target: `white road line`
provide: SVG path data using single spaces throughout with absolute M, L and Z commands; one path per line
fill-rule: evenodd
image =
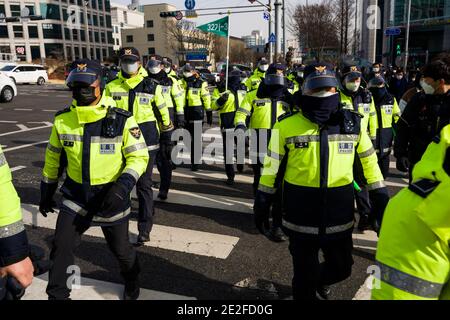
M 208 178 L 222 180 L 226 180 L 227 178 L 226 174 L 221 172 L 203 171 L 192 172 L 188 169 L 179 167 L 171 173 L 176 177 L 195 179 L 196 178 Z M 236 172 L 235 182 L 253 184 L 253 176 L 243 175 Z M 155 166 L 154 174 L 159 174 Z
M 12 110 L 16 111 L 33 111 L 33 109 L 21 108 L 16 108 Z
M 161 225 L 154 225 L 151 234 L 151 241 L 144 245 L 152 247 L 198 255 L 212 257 L 220 259 L 226 259 L 239 241 L 239 238 L 231 236 L 211 233 Z M 23 219 L 25 224 L 42 227 L 50 229 L 55 229 L 57 218 L 57 214 L 49 214 L 47 218 L 42 217 L 36 205 L 22 204 Z M 102 228 L 94 227 L 87 230 L 86 235 L 103 238 Z M 138 233 L 137 222 L 130 220 L 130 238 L 135 241 Z
M 97 280 L 84 277 L 81 277 L 80 281 L 81 287 L 78 289 L 73 289 L 71 293 L 71 300 L 120 300 L 122 297 L 124 286 L 121 284 L 114 283 Z M 48 283 L 48 273 L 34 278 L 31 286 L 27 288 L 22 300 L 47 300 L 48 297 L 45 291 Z M 158 291 L 141 288 L 139 300 L 196 300 L 196 298 L 179 295 Z
M 365 281 L 364 283 L 357 292 L 352 300 L 371 300 L 371 289 L 370 289 L 374 278 L 373 277 L 371 274 Z
M 28 127 L 22 124 L 16 124 L 16 125 L 21 131 L 25 131 L 30 128 L 28 128 Z
M 36 143 L 27 144 L 19 146 L 8 148 L 2 151 L 5 152 L 12 151 L 21 149 L 29 147 L 46 143 L 48 143 L 49 140 L 45 140 L 45 141 L 36 142 Z
M 18 166 L 11 168 L 11 172 L 14 172 L 19 170 L 24 169 L 27 167 L 25 166 Z
M 5 136 L 13 134 L 21 133 L 31 131 L 43 129 L 47 128 L 52 127 L 52 125 L 51 123 L 47 123 L 50 125 L 48 125 L 37 127 L 31 128 L 27 128 L 24 126 L 26 129 L 19 130 L 5 133 L 0 134 L 0 136 Z
M 10 121 L 4 120 L 0 120 L 0 123 L 9 123 L 14 124 L 18 122 L 16 121 Z
M 45 112 L 56 112 L 59 110 L 56 110 L 45 109 L 41 111 Z

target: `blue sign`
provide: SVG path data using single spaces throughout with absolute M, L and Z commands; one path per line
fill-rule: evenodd
M 263 14 L 264 19 L 268 21 L 269 19 L 270 21 L 270 13 L 266 12 L 264 12 L 264 16 Z
M 401 29 L 399 28 L 388 28 L 390 29 L 385 29 L 385 35 L 388 36 L 397 36 L 401 34 Z
M 275 43 L 276 41 L 276 35 L 273 33 L 272 33 L 269 38 L 269 42 L 271 43 Z
M 205 54 L 189 53 L 190 54 L 186 54 L 186 60 L 191 61 L 199 61 L 197 60 L 205 61 L 207 59 L 207 55 Z
M 186 0 L 185 2 L 185 6 L 187 10 L 193 10 L 195 8 L 196 4 L 195 0 Z

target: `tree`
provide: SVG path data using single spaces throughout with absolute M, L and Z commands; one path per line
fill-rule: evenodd
M 355 45 L 358 40 L 358 38 L 353 29 L 354 25 L 353 20 L 354 22 L 356 11 L 356 0 L 334 0 L 332 3 L 332 7 L 335 7 L 336 23 L 340 32 L 340 54 L 343 55 L 349 54 L 352 47 L 355 47 Z

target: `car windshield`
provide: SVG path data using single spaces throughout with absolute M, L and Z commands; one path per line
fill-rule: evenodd
M 12 65 L 8 65 L 3 67 L 0 69 L 0 71 L 9 71 L 13 70 L 16 66 Z

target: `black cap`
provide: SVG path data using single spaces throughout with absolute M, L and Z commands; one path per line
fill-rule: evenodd
M 66 80 L 66 84 L 70 87 L 79 86 L 89 86 L 93 83 L 98 79 L 102 78 L 103 70 L 101 65 L 97 60 L 81 59 L 76 59 L 71 65 L 71 70 Z
M 281 73 L 278 71 L 282 71 L 284 75 L 284 73 L 286 70 L 286 65 L 285 65 L 281 63 L 275 63 L 271 64 L 266 72 L 266 75 L 272 74 L 276 75 Z
M 162 63 L 163 63 L 165 67 L 169 67 L 172 66 L 173 62 L 171 58 L 167 57 L 163 57 L 162 59 Z
M 151 60 L 148 60 L 146 67 L 147 69 L 151 68 L 160 67 L 161 65 L 161 61 L 159 60 L 153 59 L 149 59 Z
M 269 64 L 268 60 L 264 57 L 261 57 L 258 62 L 258 65 L 264 65 Z
M 368 83 L 368 88 L 381 88 L 385 87 L 385 79 L 381 76 L 374 76 Z
M 140 56 L 139 52 L 136 48 L 132 47 L 122 47 L 119 52 L 119 56 L 121 60 L 125 60 L 140 61 Z
M 186 64 L 183 68 L 183 72 L 191 72 L 195 71 L 195 68 L 190 64 Z
M 329 87 L 338 87 L 339 85 L 337 80 L 336 75 L 331 64 L 318 62 L 319 63 L 314 63 L 305 67 L 305 77 L 304 90 L 312 90 L 320 88 Z
M 275 63 L 270 65 L 266 73 L 266 75 L 264 79 L 264 83 L 269 86 L 274 85 L 286 86 L 286 81 L 285 74 L 286 66 L 283 64 L 279 63 Z
M 359 66 L 355 65 L 346 65 L 342 70 L 342 79 L 347 78 L 348 80 L 352 80 L 357 78 L 361 78 L 362 76 L 361 70 Z

